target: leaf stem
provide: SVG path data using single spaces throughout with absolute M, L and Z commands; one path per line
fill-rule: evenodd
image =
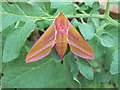
M 117 27 L 120 26 L 120 23 L 119 23 L 113 19 L 109 16 L 110 12 L 110 4 L 111 4 L 110 0 L 108 0 L 105 13 L 104 14 L 105 19 L 115 26 Z
M 81 17 L 81 22 L 84 23 L 83 17 L 82 19 Z
M 107 19 L 105 20 L 107 20 L 112 24 L 117 27 L 119 26 L 120 28 L 120 23 L 119 23 L 113 19 L 109 16 L 105 18 Z
M 102 30 L 109 24 L 107 21 L 101 25 L 97 30 L 97 31 Z
M 113 20 L 110 16 L 106 16 L 104 13 L 104 15 L 90 14 L 77 14 L 75 15 L 66 15 L 67 18 L 95 18 L 104 19 L 108 21 L 114 25 L 114 26 L 118 27 L 118 24 L 120 27 L 120 25 L 117 21 Z M 26 18 L 39 20 L 50 19 L 54 19 L 56 16 L 42 17 L 38 17 L 28 16 L 18 15 L 10 13 L 5 12 L 5 14 L 11 15 L 12 16 L 16 16 Z M 3 12 L 0 12 L 1 15 Z M 108 8 L 108 10 L 109 10 L 109 9 Z M 107 14 L 107 11 L 106 12 Z
M 81 13 L 86 14 L 86 12 L 82 10 L 80 10 L 78 5 L 76 4 L 73 5 L 81 12 Z
M 75 15 L 65 15 L 69 18 L 96 18 L 105 19 L 104 15 L 91 14 L 77 14 Z
M 110 10 L 110 4 L 111 4 L 109 0 L 108 0 L 105 13 L 104 14 L 105 16 L 109 16 Z

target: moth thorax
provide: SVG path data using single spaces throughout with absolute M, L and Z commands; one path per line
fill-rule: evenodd
M 56 18 L 55 22 L 55 26 L 58 31 L 66 31 L 68 27 L 68 19 L 64 18 Z

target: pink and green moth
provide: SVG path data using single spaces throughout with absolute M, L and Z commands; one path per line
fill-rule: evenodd
M 51 51 L 53 46 L 55 46 L 57 52 L 60 58 L 61 60 L 66 52 L 68 45 L 69 43 L 70 47 L 70 51 L 74 54 L 80 57 L 85 59 L 89 59 L 94 60 L 94 52 L 88 43 L 81 35 L 73 26 L 65 15 L 61 12 L 60 12 L 56 18 L 55 18 L 53 22 L 44 33 L 33 46 L 29 52 L 26 57 L 26 63 L 37 61 L 41 59 L 50 54 Z

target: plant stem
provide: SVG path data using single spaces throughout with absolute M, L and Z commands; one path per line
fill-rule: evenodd
M 108 0 L 105 13 L 104 14 L 105 16 L 109 16 L 110 10 L 110 4 L 112 4 L 108 1 L 110 0 Z
M 117 21 L 113 20 L 110 16 L 99 15 L 95 14 L 77 14 L 75 15 L 66 15 L 67 18 L 97 18 L 104 19 L 108 21 L 114 25 L 114 26 L 118 27 L 118 24 L 120 27 L 120 25 Z M 41 20 L 40 19 L 42 20 L 45 19 L 53 19 L 57 16 L 51 16 L 49 17 L 36 17 L 32 18 L 34 17 L 29 17 L 29 18 Z
M 96 18 L 105 19 L 104 15 L 90 14 L 77 14 L 75 15 L 66 15 L 67 18 Z M 4 13 L 12 16 L 15 16 L 27 18 L 40 20 L 47 19 L 54 19 L 56 16 L 43 17 L 39 17 L 29 16 L 18 15 L 10 13 L 6 13 L 8 12 Z M 3 13 L 1 12 L 0 12 L 1 15 Z
M 81 17 L 81 22 L 84 23 L 83 17 L 82 19 Z
M 78 9 L 81 13 L 86 14 L 86 12 L 82 10 L 80 10 L 78 5 L 76 4 L 74 4 L 77 9 L 78 7 Z
M 96 18 L 105 19 L 104 15 L 91 14 L 78 14 L 74 15 L 66 15 L 68 19 L 69 18 Z
M 105 23 L 107 22 L 103 23 L 100 27 L 98 27 L 97 31 L 102 30 L 110 23 Z
M 117 27 L 120 26 L 120 24 L 116 21 L 112 19 L 109 15 L 110 11 L 110 3 L 111 5 L 110 0 L 108 0 L 105 13 L 104 14 L 105 19 L 111 23 L 115 26 Z
M 113 19 L 109 16 L 110 17 L 106 17 L 106 21 L 107 20 L 112 24 L 117 27 L 119 26 L 120 28 L 120 23 L 119 23 Z
M 110 16 L 103 15 L 91 14 L 77 14 L 75 15 L 66 15 L 67 18 L 97 18 L 104 19 L 108 21 L 114 25 L 114 26 L 118 27 L 118 24 L 120 27 L 120 25 L 117 21 L 113 20 Z M 56 16 L 42 17 L 38 17 L 28 16 L 18 15 L 10 13 L 6 13 L 8 12 L 4 13 L 12 16 L 16 16 L 26 18 L 39 20 L 43 20 L 54 19 L 56 18 Z M 1 15 L 3 13 L 1 12 L 0 12 Z

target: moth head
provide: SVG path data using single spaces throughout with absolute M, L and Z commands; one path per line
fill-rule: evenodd
M 69 21 L 64 15 L 64 13 L 60 12 L 56 18 L 54 22 L 55 27 L 58 31 L 62 32 L 67 30 L 68 29 Z

